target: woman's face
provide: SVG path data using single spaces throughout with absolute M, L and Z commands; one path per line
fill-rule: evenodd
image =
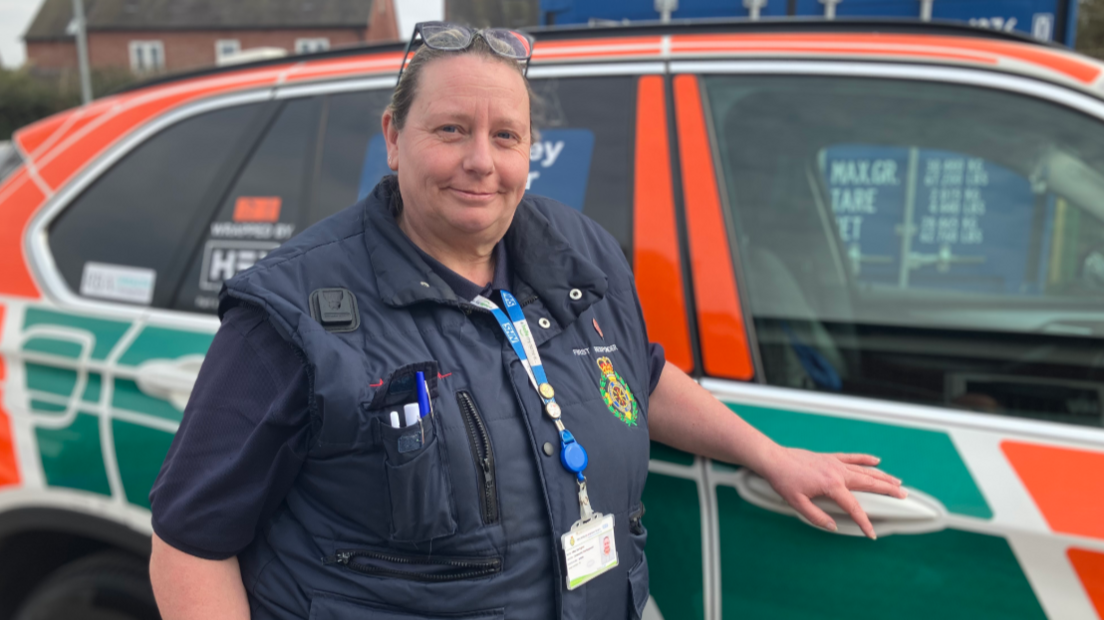
M 527 183 L 530 147 L 529 99 L 522 76 L 503 62 L 473 54 L 438 58 L 423 67 L 414 98 L 401 132 L 395 127 L 389 112 L 384 114 L 383 127 L 387 144 L 389 166 L 398 174 L 404 205 L 403 219 L 410 218 L 446 240 L 458 234 L 482 240 L 496 240 L 505 234 Z

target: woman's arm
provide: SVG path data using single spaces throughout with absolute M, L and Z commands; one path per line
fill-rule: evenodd
M 812 503 L 811 497 L 827 496 L 840 505 L 870 538 L 877 538 L 868 518 L 852 494 L 852 490 L 873 492 L 903 498 L 908 494 L 900 487 L 901 481 L 872 467 L 880 461 L 877 457 L 857 454 L 821 454 L 780 446 L 746 422 L 675 366 L 666 364 L 656 387 L 649 398 L 648 427 L 652 439 L 679 449 L 717 460 L 746 466 L 766 478 L 777 492 L 796 510 L 812 523 L 829 530 L 836 531 L 836 525 L 830 516 Z
M 220 560 L 206 560 L 176 549 L 154 534 L 152 538 L 152 550 L 150 564 L 150 575 L 154 593 L 163 620 L 249 620 L 250 614 L 247 598 L 236 557 Z

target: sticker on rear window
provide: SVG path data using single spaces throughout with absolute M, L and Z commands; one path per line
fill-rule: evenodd
M 232 219 L 236 222 L 278 222 L 282 201 L 280 197 L 250 197 L 245 196 L 237 198 Z
M 152 302 L 156 273 L 153 269 L 89 262 L 84 265 L 79 293 L 83 296 L 147 305 Z
M 211 240 L 206 243 L 201 267 L 199 287 L 204 290 L 218 291 L 225 280 L 250 267 L 262 259 L 272 250 L 278 247 L 279 243 L 254 241 L 224 240 Z

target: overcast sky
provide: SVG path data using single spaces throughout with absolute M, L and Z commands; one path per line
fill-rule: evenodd
M 5 67 L 12 68 L 21 66 L 25 58 L 25 49 L 21 38 L 30 23 L 43 0 L 0 0 L 0 57 Z

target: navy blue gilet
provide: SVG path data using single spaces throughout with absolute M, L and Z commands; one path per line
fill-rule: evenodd
M 580 516 L 576 480 L 560 465 L 558 436 L 524 370 L 491 314 L 457 297 L 407 243 L 393 216 L 394 184 L 385 180 L 363 201 L 307 229 L 248 270 L 228 281 L 221 294 L 220 315 L 238 302 L 259 305 L 278 332 L 301 353 L 310 378 L 311 436 L 307 458 L 285 501 L 238 559 L 254 620 L 273 618 L 485 619 L 506 618 L 622 619 L 639 617 L 649 594 L 641 497 L 648 468 L 648 341 L 631 271 L 616 241 L 594 222 L 560 203 L 540 197 L 523 198 L 505 238 L 512 274 L 511 292 L 520 300 L 568 427 L 589 452 L 588 492 L 595 511 L 614 515 L 619 566 L 576 590 L 566 590 L 560 538 Z M 311 294 L 318 289 L 346 289 L 355 299 L 359 325 L 347 331 L 329 331 L 310 313 Z M 407 429 L 392 429 L 389 414 L 415 399 L 414 371 L 426 373 L 435 414 L 425 420 L 425 442 L 410 444 Z

